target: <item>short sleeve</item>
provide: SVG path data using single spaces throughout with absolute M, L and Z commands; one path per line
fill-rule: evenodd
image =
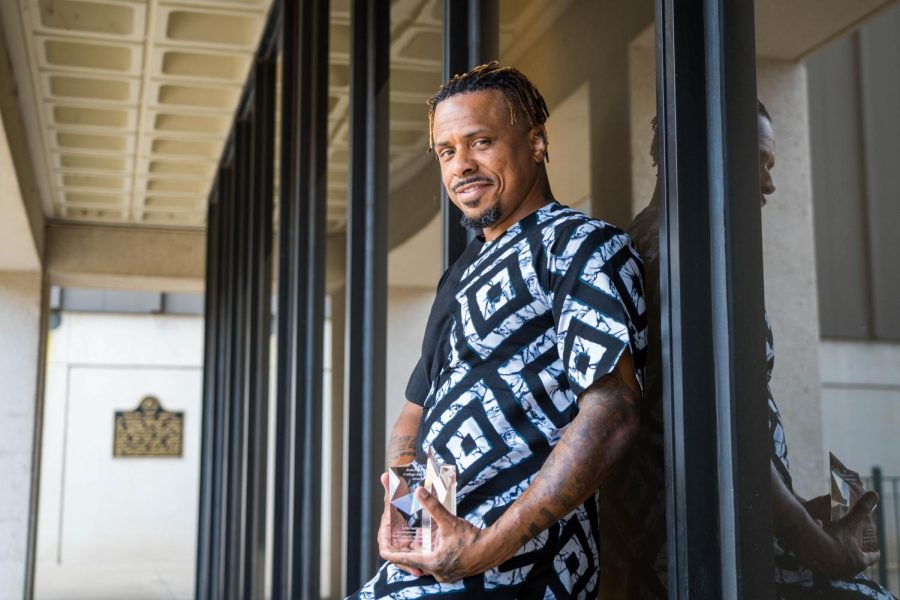
M 641 378 L 643 352 L 646 345 L 646 312 L 643 295 L 643 267 L 629 237 L 614 227 L 595 221 L 585 221 L 557 241 L 551 251 L 549 265 L 552 274 L 549 279 L 553 313 L 556 325 L 558 350 L 570 388 L 577 396 L 594 382 L 613 371 L 623 351 L 629 347 L 634 355 L 639 382 Z
M 425 402 L 430 389 L 430 383 L 428 373 L 424 365 L 423 358 L 420 357 L 411 374 L 405 391 L 405 395 L 407 400 L 415 404 L 422 406 Z
M 432 381 L 440 370 L 442 357 L 446 356 L 449 350 L 449 334 L 451 323 L 451 316 L 455 303 L 453 289 L 458 282 L 461 270 L 477 253 L 482 244 L 478 240 L 471 242 L 459 259 L 443 273 L 439 281 L 423 337 L 421 355 L 410 376 L 405 392 L 407 400 L 415 404 L 424 405 L 431 391 Z

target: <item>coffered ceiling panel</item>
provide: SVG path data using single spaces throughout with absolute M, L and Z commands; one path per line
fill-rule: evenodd
M 22 30 L 24 71 L 29 73 L 36 131 L 29 131 L 40 150 L 50 200 L 45 207 L 52 219 L 193 228 L 204 227 L 208 193 L 272 0 L 0 0 L 5 18 L 14 13 Z M 391 0 L 390 161 L 391 187 L 402 185 L 426 168 L 434 168 L 427 152 L 427 98 L 441 83 L 443 0 Z M 350 14 L 348 0 L 333 0 L 330 35 L 329 140 L 328 196 L 330 231 L 341 230 L 346 224 L 348 159 Z M 549 1 L 523 0 L 516 11 L 501 15 L 501 41 L 505 48 L 514 40 L 521 45 Z
M 272 0 L 2 0 L 16 3 L 25 41 L 36 105 L 35 109 L 52 200 L 51 218 L 180 227 L 201 227 L 205 225 L 206 199 L 215 169 Z

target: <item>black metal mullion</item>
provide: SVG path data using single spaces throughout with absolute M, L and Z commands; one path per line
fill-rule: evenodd
M 499 4 L 497 0 L 444 0 L 444 22 L 443 77 L 445 81 L 478 65 L 497 59 L 499 55 Z M 442 252 L 442 266 L 445 270 L 461 255 L 466 246 L 476 235 L 476 231 L 464 229 L 460 224 L 461 212 L 449 199 L 442 184 L 441 189 L 441 216 L 443 237 Z
M 210 598 L 210 582 L 208 566 L 210 562 L 213 524 L 212 515 L 214 468 L 214 419 L 217 389 L 216 367 L 219 356 L 216 351 L 218 337 L 221 333 L 218 327 L 219 264 L 218 248 L 221 229 L 219 224 L 221 188 L 219 171 L 209 198 L 207 217 L 206 257 L 204 311 L 204 333 L 205 337 L 202 406 L 200 476 L 195 595 L 197 599 Z
M 294 597 L 318 597 L 318 592 L 314 595 L 305 593 L 314 584 L 309 579 L 312 564 L 318 557 L 310 555 L 312 523 L 306 518 L 316 499 L 308 497 L 310 483 L 305 470 L 308 466 L 309 442 L 305 437 L 313 424 L 309 422 L 310 402 L 308 395 L 309 362 L 316 359 L 310 354 L 308 341 L 311 324 L 309 320 L 309 289 L 312 279 L 307 267 L 310 260 L 310 246 L 306 239 L 309 197 L 304 191 L 309 178 L 311 103 L 308 87 L 310 64 L 312 1 L 308 0 L 297 0 L 298 9 L 296 15 L 299 21 L 295 64 L 296 74 L 295 85 L 297 106 L 295 167 L 293 180 L 282 184 L 290 187 L 295 200 L 295 210 L 291 227 L 297 234 L 293 256 L 296 284 L 293 372 L 294 376 L 293 391 L 293 475 L 292 535 L 291 588 Z
M 345 502 L 345 586 L 348 591 L 358 589 L 375 571 L 377 552 L 375 539 L 383 505 L 380 490 L 380 476 L 384 469 L 384 441 L 387 262 L 387 204 L 389 120 L 389 72 L 390 14 L 382 5 L 364 0 L 353 0 L 351 5 L 350 94 L 350 144 L 349 209 L 347 229 L 347 321 L 345 347 L 346 373 L 346 439 Z
M 226 568 L 225 537 L 228 502 L 227 493 L 228 427 L 230 420 L 227 408 L 230 385 L 229 373 L 231 368 L 230 351 L 233 334 L 231 308 L 232 301 L 233 257 L 233 239 L 232 232 L 234 197 L 234 164 L 220 168 L 220 184 L 218 242 L 219 267 L 218 272 L 217 340 L 216 349 L 217 358 L 215 366 L 216 392 L 214 401 L 213 428 L 213 477 L 211 511 L 211 524 L 208 599 L 224 598 Z
M 227 398 L 230 421 L 228 432 L 229 459 L 227 463 L 228 477 L 227 495 L 228 503 L 226 534 L 226 585 L 224 598 L 238 598 L 243 587 L 244 545 L 245 522 L 243 509 L 245 493 L 246 442 L 245 403 L 246 351 L 247 315 L 246 309 L 247 281 L 247 224 L 247 194 L 250 177 L 248 170 L 249 142 L 250 136 L 248 120 L 242 119 L 236 122 L 234 130 L 234 162 L 236 171 L 232 230 L 233 240 L 233 269 L 231 314 L 232 318 L 232 344 L 230 350 L 231 369 L 229 375 L 231 386 Z
M 294 478 L 296 474 L 294 462 L 295 380 L 295 359 L 297 347 L 296 325 L 299 288 L 297 282 L 299 274 L 296 252 L 299 234 L 295 221 L 299 206 L 294 184 L 296 180 L 299 112 L 297 95 L 298 51 L 300 36 L 299 6 L 297 2 L 285 2 L 282 18 L 281 160 L 279 220 L 279 262 L 277 319 L 276 428 L 275 453 L 273 571 L 272 600 L 289 600 L 294 597 L 292 586 L 293 542 L 296 525 L 294 519 Z
M 294 519 L 301 525 L 296 531 L 293 571 L 295 594 L 312 598 L 318 597 L 320 588 L 321 516 L 322 398 L 324 354 L 325 246 L 327 203 L 326 177 L 328 114 L 328 37 L 330 13 L 328 0 L 305 0 L 301 2 L 301 46 L 299 50 L 298 87 L 301 120 L 298 126 L 297 181 L 299 202 L 297 214 L 297 231 L 302 232 L 298 246 L 297 266 L 303 275 L 297 329 L 299 351 L 295 357 L 298 398 L 295 447 L 295 496 Z
M 248 427 L 247 456 L 246 536 L 245 579 L 242 598 L 264 598 L 265 551 L 268 411 L 268 379 L 272 262 L 273 176 L 275 65 L 271 57 L 257 61 L 255 84 L 255 106 L 253 128 L 253 176 L 250 260 L 251 264 L 249 281 L 250 301 L 249 312 L 250 334 L 249 342 L 247 423 Z
M 752 2 L 740 8 L 713 0 L 701 4 L 659 0 L 656 7 L 657 45 L 657 109 L 660 137 L 660 181 L 663 188 L 660 234 L 661 287 L 669 561 L 669 596 L 675 598 L 759 598 L 772 596 L 771 499 L 768 490 L 768 467 L 760 226 L 756 153 L 755 79 Z
M 722 538 L 725 546 L 724 561 L 723 596 L 747 599 L 773 597 L 772 501 L 770 484 L 768 412 L 765 380 L 764 293 L 761 215 L 759 201 L 758 141 L 754 3 L 734 3 L 721 0 L 704 1 L 707 46 L 707 112 L 710 129 L 709 144 L 711 192 L 711 255 L 713 259 L 713 318 L 719 434 L 718 463 Z

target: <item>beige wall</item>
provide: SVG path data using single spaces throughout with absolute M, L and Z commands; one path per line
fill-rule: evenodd
M 203 342 L 203 318 L 194 316 L 98 314 L 63 312 L 60 325 L 49 333 L 37 545 L 35 595 L 38 600 L 81 598 L 120 600 L 144 598 L 189 598 L 192 594 L 196 533 L 199 469 Z M 113 414 L 119 410 L 133 410 L 145 395 L 156 395 L 164 409 L 184 412 L 183 454 L 179 457 L 151 458 L 113 458 Z
M 40 370 L 42 283 L 42 275 L 36 272 L 0 272 L 0 473 L 2 477 L 0 488 L 0 598 L 22 598 L 24 593 L 31 495 L 35 424 L 39 414 L 38 397 Z
M 66 224 L 53 224 L 47 228 L 46 243 L 46 264 L 53 285 L 80 287 L 100 287 L 155 291 L 202 291 L 205 272 L 205 235 L 203 231 Z
M 620 226 L 626 226 L 631 220 L 631 191 L 629 145 L 629 86 L 628 51 L 630 42 L 653 20 L 653 2 L 642 0 L 635 2 L 598 2 L 594 0 L 573 0 L 529 49 L 520 55 L 500 56 L 501 60 L 521 69 L 534 82 L 546 99 L 552 118 L 555 110 L 567 100 L 577 96 L 578 89 L 586 85 L 589 99 L 589 117 L 581 126 L 587 130 L 588 146 L 587 176 L 590 181 L 589 195 L 593 203 L 592 215 Z M 558 158 L 555 149 L 578 142 L 557 134 L 548 126 L 551 163 Z M 575 199 L 559 197 L 563 203 L 573 203 Z

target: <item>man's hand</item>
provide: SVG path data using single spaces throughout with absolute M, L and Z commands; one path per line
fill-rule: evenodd
M 381 482 L 384 488 L 385 492 L 384 500 L 385 506 L 380 523 L 377 538 L 381 557 L 391 562 L 395 562 L 399 568 L 415 576 L 421 576 L 422 572 L 420 570 L 397 563 L 387 557 L 404 550 L 393 545 L 391 533 L 392 525 L 401 526 L 406 525 L 402 517 L 396 509 L 391 508 L 389 494 L 389 477 L 387 473 L 383 473 L 381 477 Z
M 433 542 L 433 548 L 431 553 L 398 551 L 389 548 L 389 543 L 382 546 L 382 539 L 390 540 L 390 521 L 387 525 L 388 531 L 379 535 L 379 542 L 382 558 L 393 563 L 400 568 L 410 573 L 417 574 L 425 573 L 431 575 L 439 582 L 453 582 L 469 576 L 485 572 L 496 565 L 492 559 L 490 545 L 485 543 L 485 530 L 477 528 L 464 519 L 454 516 L 440 503 L 436 497 L 419 488 L 416 493 L 419 501 L 437 525 L 437 534 Z M 382 530 L 386 527 L 382 520 Z
M 388 466 L 407 464 L 415 460 L 418 429 L 423 411 L 422 407 L 410 402 L 406 402 L 395 423 L 388 441 L 386 456 Z M 391 550 L 391 519 L 403 519 L 396 509 L 391 508 L 389 494 L 389 476 L 385 472 L 380 479 L 385 491 L 384 502 L 385 506 L 379 528 L 377 539 L 382 556 Z M 422 575 L 420 571 L 398 565 L 402 569 L 416 576 Z
M 821 514 L 811 515 L 800 501 L 787 487 L 772 464 L 770 468 L 773 494 L 774 529 L 776 537 L 782 546 L 796 554 L 801 563 L 809 568 L 835 580 L 851 578 L 878 560 L 880 552 L 864 552 L 860 546 L 860 534 L 866 519 L 878 502 L 878 494 L 870 491 L 863 495 L 846 516 L 835 522 L 822 525 Z
M 866 525 L 866 519 L 877 505 L 879 498 L 875 491 L 869 491 L 864 494 L 844 517 L 833 523 L 827 523 L 822 527 L 830 543 L 823 546 L 823 551 L 818 553 L 816 564 L 813 568 L 834 579 L 846 579 L 854 576 L 878 561 L 881 552 L 866 552 L 860 547 L 862 530 Z

